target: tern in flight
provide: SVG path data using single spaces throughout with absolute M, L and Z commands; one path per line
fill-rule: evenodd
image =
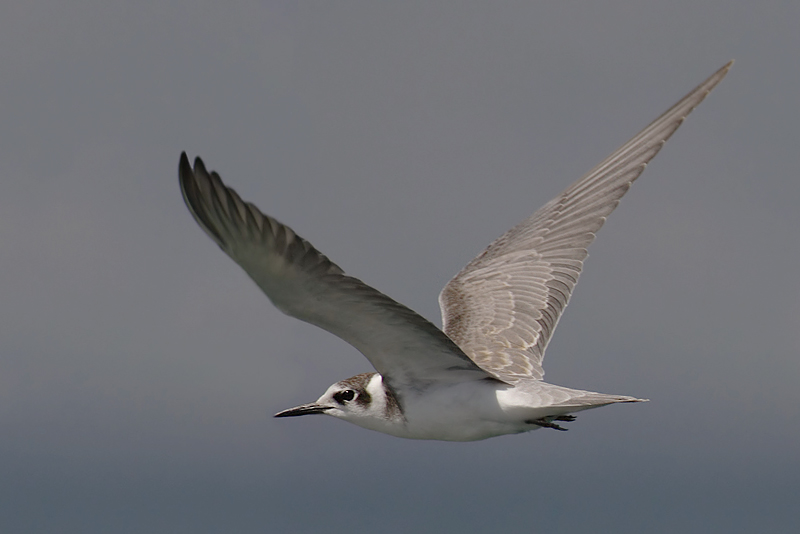
M 497 239 L 447 283 L 439 297 L 443 323 L 441 330 L 419 314 L 348 274 L 288 227 L 243 200 L 197 157 L 192 168 L 185 152 L 180 156 L 179 179 L 184 200 L 198 224 L 253 280 L 283 313 L 322 328 L 348 342 L 368 359 L 377 372 L 364 373 L 332 384 L 318 400 L 277 413 L 275 418 L 324 413 L 372 430 L 404 438 L 458 441 L 469 441 L 544 428 L 566 430 L 558 423 L 574 421 L 576 412 L 616 403 L 639 402 L 645 399 L 572 389 L 544 382 L 542 363 L 547 346 L 581 273 L 588 245 L 634 181 L 688 115 L 726 75 L 733 62 L 728 63 L 596 167 L 525 220 Z

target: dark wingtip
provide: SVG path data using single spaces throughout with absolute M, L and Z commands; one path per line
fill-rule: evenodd
M 191 206 L 190 196 L 192 195 L 192 190 L 196 188 L 194 184 L 195 179 L 195 175 L 185 151 L 180 155 L 178 174 L 180 189 L 185 202 L 194 215 L 194 211 Z
M 179 164 L 179 175 L 188 175 L 194 172 L 200 172 L 204 174 L 208 174 L 207 173 L 203 160 L 198 156 L 194 159 L 194 171 L 192 170 L 192 166 L 189 161 L 188 156 L 184 150 L 181 154 Z
M 192 171 L 192 169 L 185 151 L 181 153 L 179 164 L 179 177 L 189 175 Z
M 203 160 L 198 156 L 197 156 L 194 161 L 194 168 L 195 172 L 200 172 L 203 174 L 208 174 L 205 167 Z

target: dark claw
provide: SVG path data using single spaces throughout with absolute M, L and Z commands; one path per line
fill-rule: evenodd
M 577 416 L 569 415 L 561 415 L 563 416 L 558 416 L 553 419 L 559 421 L 570 422 L 575 421 L 576 417 Z

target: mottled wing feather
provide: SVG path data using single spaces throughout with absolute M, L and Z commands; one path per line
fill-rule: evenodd
M 207 172 L 201 158 L 196 158 L 193 170 L 184 152 L 179 163 L 180 186 L 186 203 L 198 224 L 255 282 L 282 312 L 322 328 L 341 338 L 359 350 L 388 381 L 416 382 L 478 379 L 490 376 L 477 366 L 437 327 L 411 310 L 355 278 L 345 275 L 343 270 L 286 226 L 259 211 L 253 204 L 244 202 L 234 190 L 225 186 L 216 172 Z
M 542 363 L 546 347 L 577 283 L 587 251 L 597 232 L 636 178 L 688 115 L 726 74 L 732 62 L 718 71 L 628 142 L 561 194 L 495 241 L 446 285 L 439 298 L 445 332 L 474 361 L 488 372 L 504 380 L 513 382 L 522 378 L 543 378 Z

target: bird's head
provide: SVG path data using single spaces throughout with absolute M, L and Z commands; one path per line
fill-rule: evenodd
M 384 386 L 381 375 L 374 373 L 363 373 L 331 385 L 317 401 L 292 408 L 277 413 L 274 417 L 289 417 L 314 414 L 324 414 L 339 418 L 366 428 L 377 429 L 397 419 L 399 408 L 394 398 Z

